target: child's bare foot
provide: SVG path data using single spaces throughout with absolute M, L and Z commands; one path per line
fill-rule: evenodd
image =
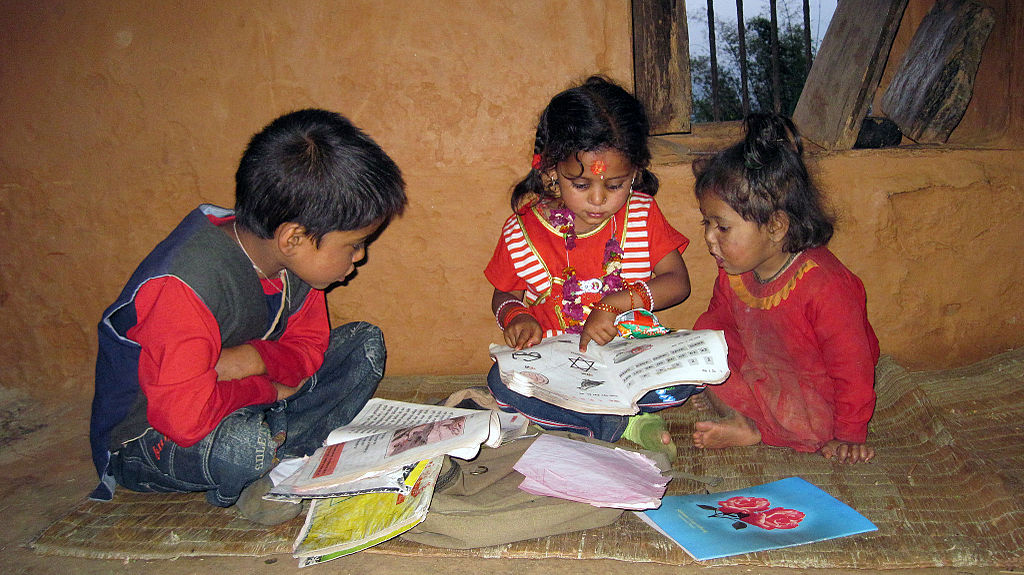
M 827 459 L 834 460 L 840 463 L 851 463 L 868 462 L 875 456 L 875 449 L 867 444 L 847 443 L 833 439 L 826 443 L 818 452 Z
M 674 460 L 677 454 L 677 449 L 667 428 L 666 422 L 657 414 L 645 413 L 631 417 L 622 437 L 640 445 L 645 449 L 652 451 L 664 453 L 668 458 L 670 462 Z
M 761 435 L 756 425 L 749 419 L 735 412 L 733 416 L 714 421 L 698 421 L 695 425 L 695 431 L 693 435 L 694 445 L 698 448 L 717 449 L 731 447 L 755 445 L 761 442 Z

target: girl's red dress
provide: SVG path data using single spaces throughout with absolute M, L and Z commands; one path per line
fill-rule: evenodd
M 730 379 L 712 390 L 723 402 L 757 423 L 764 444 L 791 447 L 800 451 L 816 451 L 830 439 L 864 444 L 875 404 L 874 369 L 879 357 L 878 341 L 867 317 L 864 284 L 825 247 L 804 250 L 781 276 L 763 285 L 749 272 L 734 277 L 720 270 L 708 310 L 699 317 L 693 329 L 719 329 L 725 332 L 729 348 Z

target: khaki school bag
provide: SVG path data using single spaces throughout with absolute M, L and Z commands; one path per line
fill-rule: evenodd
M 494 448 L 482 447 L 478 457 L 470 461 L 446 457 L 426 519 L 400 537 L 414 542 L 436 547 L 462 549 L 490 546 L 605 526 L 615 521 L 622 513 L 622 509 L 600 508 L 587 504 L 551 497 L 534 495 L 518 489 L 525 477 L 511 468 L 535 440 L 537 435 Z M 544 432 L 607 446 L 611 444 L 571 434 L 556 432 Z M 539 428 L 530 426 L 529 433 L 540 432 Z

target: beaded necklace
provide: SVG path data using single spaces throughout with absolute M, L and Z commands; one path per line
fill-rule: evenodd
M 564 320 L 566 333 L 580 333 L 586 318 L 586 310 L 582 303 L 583 290 L 574 268 L 569 261 L 569 252 L 575 248 L 577 236 L 574 226 L 574 213 L 566 208 L 549 209 L 549 222 L 565 237 L 566 255 L 566 266 L 563 271 L 564 279 L 562 289 L 561 315 Z M 623 250 L 616 237 L 615 215 L 611 219 L 612 226 L 610 239 L 606 242 L 602 267 L 605 275 L 599 280 L 601 284 L 597 292 L 601 295 L 623 289 L 624 285 L 621 275 Z
M 790 253 L 786 261 L 780 269 L 771 276 L 769 278 L 763 279 L 759 276 L 756 270 L 753 271 L 754 276 L 758 283 L 763 285 L 772 282 L 783 274 L 792 264 L 796 258 L 801 252 L 794 253 Z
M 249 254 L 240 239 L 237 229 L 237 221 L 233 221 L 232 226 L 236 242 L 250 262 L 255 271 L 263 278 L 271 282 L 270 285 L 278 293 L 283 293 L 283 289 L 287 287 L 287 283 L 283 277 L 285 273 L 283 269 L 279 274 L 279 278 L 282 282 L 283 288 L 278 287 L 273 283 L 271 278 L 258 266 Z
M 283 286 L 279 289 L 271 280 L 271 279 L 255 262 L 249 254 L 240 239 L 237 229 L 237 221 L 232 221 L 232 227 L 236 241 L 256 272 L 265 279 L 269 281 L 271 286 L 276 292 L 281 294 L 281 300 L 274 318 L 270 324 L 266 332 L 260 339 L 265 339 L 271 335 L 282 318 L 287 304 L 290 305 L 290 298 L 291 294 L 288 289 L 287 274 L 286 270 L 282 269 L 278 276 Z M 265 294 L 269 296 L 273 294 Z

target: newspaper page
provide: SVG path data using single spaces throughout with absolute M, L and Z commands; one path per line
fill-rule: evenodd
M 301 473 L 294 473 L 273 487 L 263 498 L 270 500 L 300 502 L 304 499 L 343 497 L 376 492 L 391 492 L 407 494 L 412 487 L 406 482 L 417 465 L 410 464 L 400 468 L 386 472 L 380 475 L 363 478 L 340 484 L 334 484 L 312 487 L 304 486 L 298 483 Z
M 293 556 L 299 559 L 299 567 L 314 565 L 363 550 L 399 535 L 421 522 L 427 514 L 437 478 L 442 466 L 442 456 L 417 463 L 410 477 L 411 489 L 407 494 L 395 493 L 371 493 L 347 497 L 313 500 L 305 522 L 293 546 Z
M 296 490 L 340 485 L 359 479 L 395 471 L 406 465 L 436 456 L 446 454 L 463 459 L 472 459 L 478 452 L 481 444 L 496 447 L 501 443 L 500 423 L 495 412 L 487 410 L 477 410 L 417 404 L 372 398 L 351 423 L 332 432 L 325 441 L 325 446 L 318 449 L 297 472 L 286 480 Z
M 727 346 L 723 332 L 716 330 L 681 330 L 654 337 L 634 339 L 617 337 L 604 346 L 590 344 L 586 354 L 579 352 L 579 335 L 568 334 L 546 338 L 538 345 L 522 350 L 492 344 L 490 351 L 492 358 L 497 362 L 501 379 L 512 391 L 579 412 L 630 415 L 639 412 L 636 402 L 648 391 L 681 384 L 704 385 L 722 383 L 728 377 Z

